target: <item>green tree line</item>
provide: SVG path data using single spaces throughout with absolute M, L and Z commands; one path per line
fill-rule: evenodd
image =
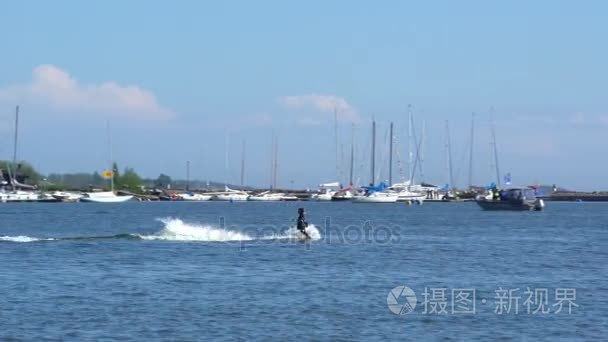
M 9 161 L 0 161 L 0 175 L 8 184 L 10 181 L 9 173 L 21 183 L 37 186 L 39 189 L 51 191 L 56 190 L 87 190 L 92 187 L 110 189 L 110 181 L 104 178 L 100 172 L 96 171 L 89 173 L 84 172 L 72 173 L 52 173 L 46 176 L 41 174 L 30 164 L 26 162 L 21 162 L 14 164 Z M 126 167 L 121 173 L 118 166 L 115 162 L 113 165 L 113 178 L 115 190 L 124 190 L 136 193 L 141 193 L 145 182 L 132 167 Z

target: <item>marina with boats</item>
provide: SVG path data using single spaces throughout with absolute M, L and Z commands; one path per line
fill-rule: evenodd
M 377 164 L 377 125 L 375 119 L 371 123 L 371 135 L 368 185 L 361 184 L 361 177 L 355 178 L 355 159 L 354 124 L 350 149 L 350 162 L 346 184 L 340 181 L 321 183 L 316 190 L 278 189 L 277 175 L 278 171 L 278 138 L 272 135 L 270 171 L 271 175 L 271 188 L 259 189 L 244 186 L 245 162 L 245 144 L 243 140 L 243 153 L 241 163 L 241 186 L 229 185 L 227 180 L 223 187 L 190 189 L 188 180 L 184 188 L 154 187 L 142 187 L 138 192 L 130 189 L 115 188 L 115 164 L 101 174 L 109 187 L 99 188 L 46 191 L 26 182 L 17 158 L 19 107 L 15 109 L 14 150 L 12 161 L 1 165 L 0 203 L 31 202 L 62 202 L 121 203 L 129 201 L 222 202 L 273 202 L 296 201 L 341 202 L 348 201 L 359 204 L 378 204 L 401 203 L 414 204 L 433 203 L 476 202 L 480 208 L 487 210 L 543 210 L 546 201 L 608 201 L 608 194 L 594 193 L 560 192 L 555 189 L 545 196 L 538 186 L 510 187 L 510 178 L 505 180 L 505 188 L 501 183 L 495 128 L 491 126 L 491 140 L 493 162 L 496 178 L 489 186 L 475 187 L 472 180 L 474 157 L 473 143 L 475 134 L 475 114 L 471 119 L 469 162 L 469 188 L 457 189 L 454 185 L 453 163 L 449 121 L 445 122 L 445 143 L 446 185 L 440 186 L 424 182 L 416 182 L 417 176 L 424 173 L 422 150 L 424 142 L 424 123 L 422 134 L 418 138 L 410 105 L 408 109 L 408 127 L 407 176 L 403 171 L 395 138 L 394 125 L 390 123 L 388 133 L 389 138 L 388 151 L 388 179 L 380 180 Z M 337 114 L 335 115 L 337 179 L 343 178 L 343 171 L 338 163 Z M 399 166 L 401 180 L 393 182 L 394 156 Z M 111 144 L 110 127 L 107 123 L 109 162 L 113 160 Z M 187 175 L 191 171 L 187 162 Z M 228 157 L 226 148 L 226 169 Z

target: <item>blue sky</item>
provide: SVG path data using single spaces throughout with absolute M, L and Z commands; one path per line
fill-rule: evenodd
M 0 132 L 5 139 L 0 146 L 0 155 L 10 159 L 12 114 L 16 104 L 23 106 L 19 158 L 30 161 L 43 172 L 101 171 L 108 161 L 105 122 L 110 120 L 115 160 L 122 166 L 132 166 L 144 176 L 155 177 L 161 172 L 184 178 L 186 160 L 190 160 L 194 177 L 238 183 L 242 140 L 247 141 L 246 183 L 262 186 L 269 185 L 270 134 L 279 135 L 279 185 L 307 187 L 336 179 L 333 107 L 339 108 L 339 137 L 347 161 L 350 147 L 351 122 L 356 122 L 357 174 L 363 183 L 369 182 L 370 121 L 373 116 L 379 123 L 378 171 L 386 178 L 386 130 L 390 121 L 395 121 L 400 161 L 406 156 L 406 114 L 408 104 L 412 104 L 418 128 L 426 121 L 425 179 L 435 183 L 446 183 L 444 120 L 450 120 L 456 185 L 466 185 L 468 161 L 467 150 L 471 112 L 477 113 L 474 179 L 479 185 L 491 181 L 488 108 L 494 107 L 502 172 L 510 172 L 516 184 L 553 183 L 578 189 L 607 189 L 603 139 L 608 128 L 608 98 L 606 90 L 608 50 L 606 16 L 608 3 L 601 1 L 513 1 L 501 3 L 482 1 L 407 1 L 365 2 L 312 0 L 298 3 L 285 1 L 181 1 L 172 3 L 157 1 L 24 1 L 4 3 L 0 16 Z M 395 166 L 395 178 L 400 179 L 399 167 Z M 229 163 L 225 165 L 226 145 Z

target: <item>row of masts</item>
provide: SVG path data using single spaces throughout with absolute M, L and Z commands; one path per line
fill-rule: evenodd
M 426 125 L 423 120 L 421 138 L 417 137 L 411 105 L 408 105 L 408 178 L 409 184 L 415 184 L 416 172 L 420 172 L 420 178 L 424 180 L 424 157 L 422 149 L 425 137 Z M 445 121 L 445 131 L 446 175 L 448 190 L 452 190 L 455 185 L 451 139 L 449 121 Z M 270 179 L 270 188 L 275 190 L 278 186 L 278 135 L 273 132 L 271 136 Z M 475 119 L 475 113 L 472 113 L 471 121 L 469 147 L 468 184 L 469 188 L 473 187 Z M 338 111 L 334 110 L 334 128 L 336 171 L 337 179 L 343 179 L 340 163 L 341 149 L 338 133 Z M 371 173 L 370 184 L 376 184 L 376 121 L 372 120 L 372 135 L 370 173 Z M 495 130 L 491 114 L 491 138 L 493 167 L 495 168 L 497 186 L 501 185 Z M 389 132 L 389 156 L 388 183 L 393 185 L 393 161 L 395 140 L 394 124 L 390 121 Z M 354 187 L 355 147 L 355 125 L 352 126 L 348 184 Z M 240 182 L 242 188 L 245 184 L 245 140 L 243 140 L 242 148 Z M 228 169 L 228 159 L 226 159 L 226 168 Z
M 421 150 L 424 140 L 425 124 L 423 121 L 423 128 L 421 138 L 417 139 L 413 117 L 411 109 L 411 104 L 408 107 L 408 179 L 410 185 L 414 184 L 415 176 L 417 170 L 419 171 L 422 179 L 424 179 L 423 166 L 423 155 Z M 449 121 L 445 121 L 445 135 L 446 139 L 445 143 L 447 179 L 448 191 L 452 190 L 455 185 L 451 139 Z M 474 161 L 475 113 L 471 113 L 471 121 L 469 147 L 469 164 L 468 185 L 469 189 L 474 187 L 473 179 Z M 493 166 L 496 173 L 496 183 L 499 188 L 501 186 L 498 152 L 496 139 L 496 135 L 492 112 L 490 114 L 492 156 Z M 375 165 L 376 155 L 376 123 L 373 119 L 372 127 L 371 173 L 371 184 L 376 184 L 376 169 Z M 390 140 L 389 145 L 389 164 L 388 179 L 389 185 L 393 183 L 393 169 L 394 127 L 393 122 L 390 122 L 389 131 Z
M 423 158 L 421 147 L 424 140 L 425 127 L 424 123 L 421 137 L 417 140 L 411 105 L 408 105 L 408 177 L 410 184 L 414 184 L 416 169 L 418 169 L 423 179 Z M 7 165 L 7 171 L 12 188 L 16 190 L 16 172 L 17 158 L 19 131 L 19 113 L 20 107 L 16 105 L 15 112 L 14 143 L 12 165 Z M 278 135 L 273 132 L 271 137 L 270 180 L 271 189 L 276 189 L 278 185 Z M 449 121 L 445 121 L 445 127 L 446 143 L 445 141 L 447 178 L 450 190 L 455 183 L 453 171 L 452 148 L 451 143 Z M 500 188 L 501 184 L 497 143 L 492 111 L 490 112 L 491 132 L 492 160 L 496 175 L 496 183 Z M 475 119 L 475 113 L 471 115 L 468 186 L 473 187 Z M 336 172 L 338 179 L 342 178 L 340 163 L 340 149 L 338 133 L 338 111 L 334 110 L 334 127 L 336 162 Z M 376 123 L 373 119 L 372 126 L 371 175 L 370 184 L 376 184 Z M 394 126 L 392 121 L 389 127 L 389 163 L 388 180 L 389 184 L 393 184 Z M 352 127 L 350 159 L 349 184 L 354 186 L 355 142 L 355 127 L 353 123 Z M 242 188 L 245 184 L 245 169 L 246 143 L 243 139 L 242 144 L 240 183 Z M 110 163 L 112 162 L 111 136 L 108 122 L 107 133 Z M 190 182 L 190 161 L 186 161 L 186 168 L 187 190 Z M 226 173 L 228 169 L 228 154 L 229 140 L 227 135 L 226 140 L 226 157 L 225 161 Z M 114 187 L 114 176 L 110 180 L 112 191 Z
M 408 141 L 408 158 L 407 179 L 410 185 L 414 184 L 417 171 L 424 181 L 424 157 L 422 149 L 425 137 L 426 127 L 425 120 L 422 124 L 422 130 L 420 138 L 417 137 L 412 110 L 412 106 L 408 104 L 408 129 L 407 133 Z M 445 126 L 446 179 L 449 191 L 454 188 L 455 182 L 453 167 L 452 148 L 449 123 L 446 119 Z M 273 131 L 271 135 L 270 158 L 270 188 L 275 190 L 278 186 L 278 135 Z M 340 162 L 343 154 L 343 147 L 339 141 L 338 111 L 334 109 L 334 125 L 336 176 L 338 180 L 344 179 Z M 468 183 L 469 188 L 473 187 L 474 153 L 475 119 L 475 112 L 471 117 L 469 148 Z M 393 162 L 395 142 L 394 124 L 390 121 L 389 132 L 389 156 L 388 183 L 393 185 Z M 371 175 L 370 184 L 376 184 L 376 121 L 372 120 L 372 141 L 370 171 Z M 497 186 L 501 185 L 495 130 L 491 114 L 491 138 L 493 167 L 495 168 Z M 355 157 L 355 125 L 352 124 L 351 142 L 349 166 L 348 184 L 354 187 L 355 181 L 354 177 Z M 242 145 L 240 179 L 241 188 L 245 187 L 245 169 L 246 143 L 244 139 Z M 226 149 L 226 174 L 228 174 L 228 151 L 229 147 L 227 136 Z M 189 182 L 189 160 L 187 166 L 187 185 Z

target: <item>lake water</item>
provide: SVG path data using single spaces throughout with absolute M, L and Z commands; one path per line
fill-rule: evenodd
M 255 340 L 508 340 L 603 340 L 608 334 L 608 203 L 549 203 L 545 212 L 483 212 L 473 203 L 429 203 L 419 206 L 392 204 L 317 203 L 132 202 L 123 204 L 0 204 L 0 340 L 40 341 L 51 340 Z M 305 242 L 297 239 L 293 227 L 299 205 L 306 208 L 313 241 Z

